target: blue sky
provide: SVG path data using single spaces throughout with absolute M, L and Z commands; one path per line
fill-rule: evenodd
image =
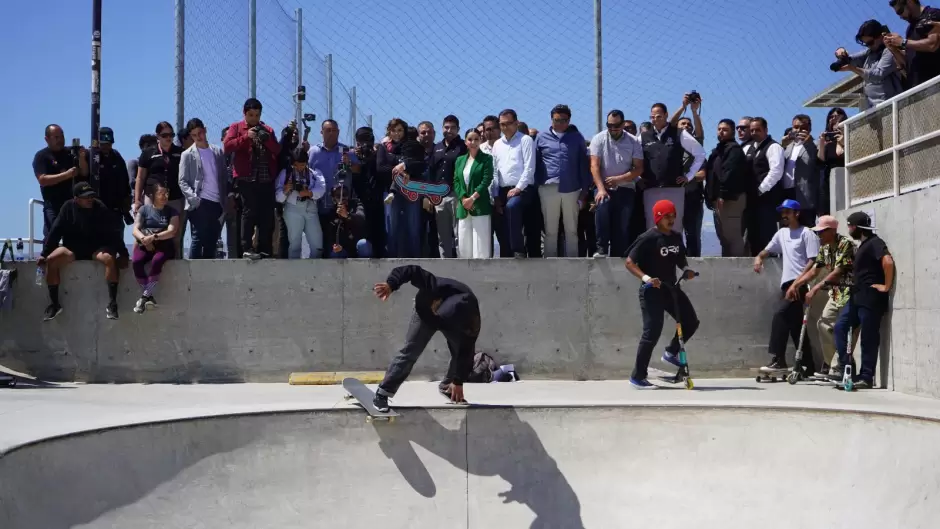
M 309 91 L 305 110 L 326 117 L 323 55 L 334 54 L 334 114 L 346 139 L 349 133 L 349 90 L 358 87 L 358 126 L 371 114 L 377 130 L 396 115 L 414 123 L 425 118 L 437 123 L 449 112 L 461 117 L 463 129 L 475 125 L 483 116 L 511 106 L 534 128 L 547 127 L 550 107 L 566 102 L 574 111 L 573 120 L 586 135 L 595 133 L 593 9 L 591 0 L 475 0 L 471 2 L 344 0 L 258 0 L 258 94 L 265 106 L 264 119 L 278 129 L 292 116 L 295 25 L 291 18 L 295 7 L 304 7 L 304 81 Z M 883 0 L 686 0 L 604 1 L 604 111 L 617 107 L 638 122 L 647 119 L 651 103 L 662 100 L 672 109 L 691 88 L 704 95 L 703 115 L 709 144 L 718 119 L 753 114 L 768 118 L 772 134 L 778 137 L 807 98 L 841 78 L 827 70 L 835 47 L 855 49 L 854 36 L 861 22 L 874 17 L 898 31 L 905 27 Z M 66 138 L 79 137 L 87 144 L 90 134 L 90 0 L 45 0 L 41 2 L 8 2 L 3 9 L 9 23 L 0 40 L 7 53 L 5 98 L 11 102 L 12 118 L 0 134 L 5 164 L 6 191 L 0 195 L 0 237 L 27 235 L 27 199 L 40 196 L 30 165 L 35 152 L 44 146 L 43 127 L 53 121 L 63 126 Z M 115 129 L 116 146 L 127 158 L 138 154 L 137 139 L 162 120 L 174 121 L 174 1 L 105 0 L 103 20 L 102 124 Z M 240 108 L 247 94 L 247 0 L 187 0 L 187 117 L 202 117 L 217 139 L 219 127 L 240 118 Z M 825 110 L 808 111 L 819 131 Z M 310 139 L 319 139 L 317 124 Z

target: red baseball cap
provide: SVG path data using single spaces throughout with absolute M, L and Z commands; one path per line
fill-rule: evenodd
M 652 212 L 653 212 L 654 223 L 658 224 L 660 220 L 669 214 L 676 214 L 676 208 L 673 202 L 666 200 L 660 200 L 654 204 Z

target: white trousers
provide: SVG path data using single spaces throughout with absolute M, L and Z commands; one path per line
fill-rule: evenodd
M 559 193 L 557 184 L 542 185 L 538 189 L 544 223 L 545 238 L 544 247 L 544 257 L 558 257 L 558 234 L 559 218 L 564 224 L 565 241 L 564 257 L 577 257 L 578 247 L 577 229 L 578 213 L 578 199 L 581 192 Z
M 466 259 L 485 259 L 491 257 L 492 242 L 491 215 L 482 215 L 480 216 L 469 216 L 458 221 L 458 257 Z

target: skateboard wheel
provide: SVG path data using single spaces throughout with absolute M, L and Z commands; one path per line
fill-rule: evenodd
M 394 423 L 396 419 L 396 417 L 392 416 L 394 417 L 389 417 L 389 419 L 388 419 L 390 423 Z
M 762 377 L 760 376 L 758 376 L 755 378 L 756 382 L 760 382 L 762 381 Z
M 367 416 L 366 418 L 366 422 L 368 423 L 372 423 L 373 422 L 373 418 L 371 416 Z
M 344 400 L 352 400 L 354 397 L 351 395 L 348 394 L 344 396 Z
M 789 374 L 787 378 L 787 382 L 792 385 L 796 384 L 799 378 L 798 374 L 794 372 L 794 373 Z
M 686 379 L 686 381 L 685 385 L 686 389 L 691 390 L 694 388 L 694 384 L 692 380 L 690 379 Z

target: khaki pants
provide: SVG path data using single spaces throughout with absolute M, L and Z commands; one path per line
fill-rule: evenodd
M 715 227 L 722 249 L 722 257 L 742 257 L 747 256 L 744 235 L 744 213 L 747 203 L 747 196 L 743 192 L 736 200 L 724 200 L 722 210 L 714 212 Z
M 830 366 L 830 373 L 834 373 L 838 371 L 839 361 L 836 351 L 834 336 L 834 326 L 841 308 L 830 296 L 817 322 L 817 328 L 822 351 L 821 355 L 823 363 Z

